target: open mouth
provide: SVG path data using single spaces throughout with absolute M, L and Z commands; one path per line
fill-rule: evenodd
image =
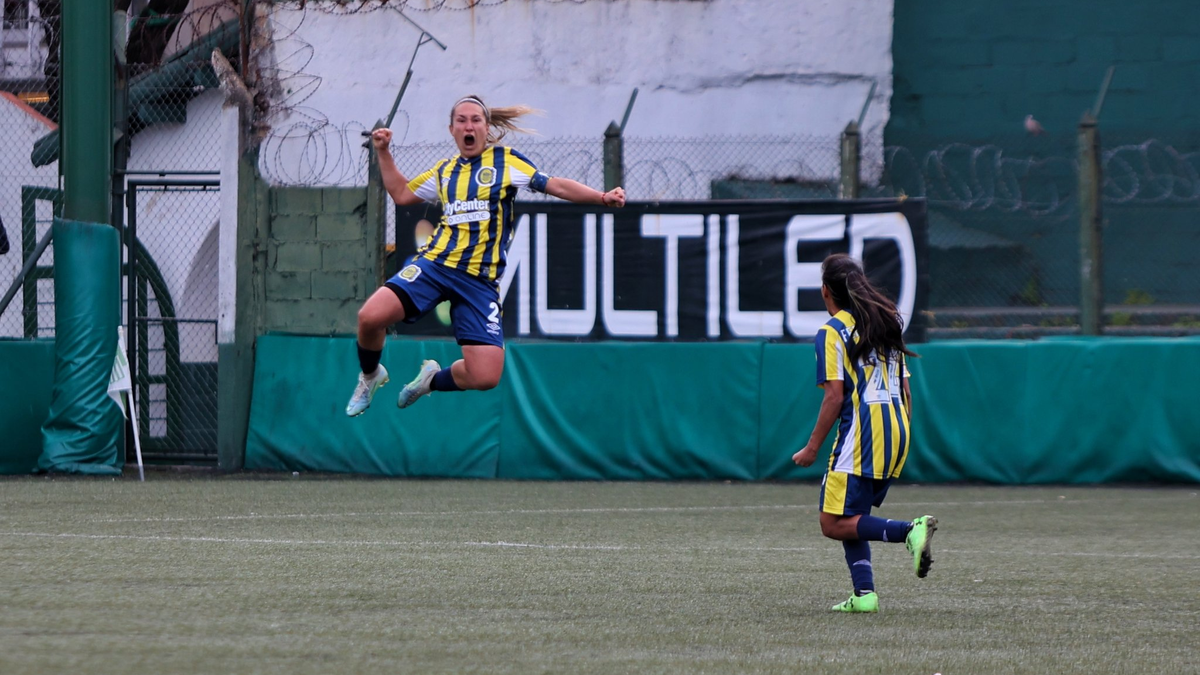
M 475 141 L 475 134 L 466 134 L 463 138 L 465 145 L 469 146 L 473 146 Z

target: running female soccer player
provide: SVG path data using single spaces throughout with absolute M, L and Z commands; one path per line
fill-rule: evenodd
M 362 372 L 345 413 L 354 417 L 368 409 L 375 391 L 389 380 L 387 371 L 380 362 L 387 326 L 397 322 L 413 323 L 446 299 L 451 303 L 451 320 L 463 357 L 444 369 L 434 360 L 424 360 L 416 377 L 401 390 L 397 405 L 404 409 L 432 391 L 486 390 L 497 386 L 503 370 L 504 356 L 499 285 L 514 227 L 513 209 L 516 192 L 523 187 L 573 202 L 615 207 L 625 206 L 625 192 L 620 186 L 604 193 L 567 178 L 551 177 L 538 170 L 531 160 L 511 148 L 495 145 L 509 131 L 524 132 L 515 121 L 533 110 L 523 105 L 489 109 L 478 96 L 466 96 L 451 107 L 449 130 L 458 148 L 458 155 L 440 162 L 410 181 L 399 171 L 389 150 L 393 132 L 382 128 L 371 133 L 385 188 L 396 204 L 441 203 L 444 213 L 428 244 L 367 300 L 358 313 L 357 333 L 358 355 Z
M 904 542 L 912 556 L 917 577 L 926 577 L 932 563 L 930 540 L 938 524 L 935 518 L 925 515 L 910 522 L 889 520 L 870 515 L 871 509 L 882 504 L 892 479 L 900 475 L 910 443 L 911 397 L 905 356 L 916 356 L 904 344 L 901 321 L 894 304 L 870 283 L 858 262 L 843 253 L 829 256 L 822 265 L 822 296 L 831 319 L 820 328 L 815 338 L 818 383 L 825 391 L 815 427 L 805 447 L 792 456 L 798 466 L 811 466 L 835 421 L 838 427 L 819 502 L 821 532 L 828 538 L 842 541 L 854 588 L 854 595 L 831 609 L 843 612 L 878 612 L 878 598 L 875 592 L 869 541 Z

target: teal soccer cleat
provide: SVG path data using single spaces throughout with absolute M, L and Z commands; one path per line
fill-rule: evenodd
M 346 416 L 355 417 L 362 414 L 370 405 L 375 392 L 389 381 L 387 369 L 380 363 L 374 375 L 370 377 L 360 372 L 358 383 L 346 408 Z
M 413 380 L 404 386 L 399 395 L 397 403 L 398 407 L 403 409 L 410 406 L 420 398 L 430 393 L 433 376 L 442 369 L 436 360 L 424 360 L 421 369 Z

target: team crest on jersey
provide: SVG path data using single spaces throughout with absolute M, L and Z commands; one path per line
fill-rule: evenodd
M 475 179 L 478 185 L 482 187 L 489 187 L 496 182 L 497 173 L 494 167 L 488 166 L 483 166 L 475 173 Z
M 421 273 L 421 268 L 415 265 L 410 264 L 401 270 L 398 276 L 402 279 L 408 282 L 414 281 Z

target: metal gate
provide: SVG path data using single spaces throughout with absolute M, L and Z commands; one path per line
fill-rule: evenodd
M 214 179 L 169 178 L 155 177 L 130 177 L 126 184 L 127 225 L 124 232 L 128 270 L 125 293 L 129 360 L 138 414 L 139 436 L 145 461 L 181 464 L 217 464 L 217 288 L 219 215 L 220 211 L 219 182 Z

